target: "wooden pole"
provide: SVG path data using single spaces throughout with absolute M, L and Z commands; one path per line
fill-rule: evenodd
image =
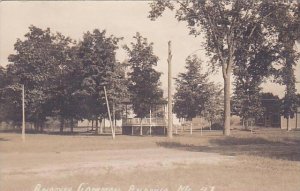
M 200 122 L 201 128 L 201 137 L 202 135 L 203 132 L 202 131 L 203 131 L 202 122 L 202 117 L 200 117 Z
M 113 128 L 114 134 L 116 129 L 116 125 L 115 112 L 115 104 L 113 101 L 113 121 L 112 119 L 113 123 Z
M 126 118 L 126 122 L 128 117 L 127 112 L 128 112 L 127 109 L 127 104 L 125 104 L 125 108 L 126 114 L 125 112 Z
M 183 133 L 184 132 L 184 128 L 183 124 L 184 122 L 184 118 L 182 118 L 181 121 L 181 132 Z
M 298 107 L 296 110 L 296 124 L 295 129 L 297 129 L 298 125 Z
M 25 141 L 25 91 L 24 84 L 22 84 L 22 139 L 24 143 Z
M 171 61 L 172 57 L 171 50 L 171 41 L 169 41 L 168 44 L 168 60 L 167 58 L 168 64 L 168 137 L 171 138 L 173 137 L 172 116 L 172 90 L 171 92 L 172 86 L 172 74 Z
M 106 101 L 108 113 L 110 125 L 112 134 L 112 138 L 115 139 L 115 134 L 112 124 L 111 116 L 109 104 L 107 95 L 105 86 L 104 85 L 104 90 Z
M 150 136 L 152 134 L 151 130 L 152 131 L 151 127 L 152 129 L 151 125 L 152 127 L 152 125 L 151 121 L 152 123 L 151 119 L 152 121 L 151 116 L 152 118 L 151 113 L 151 107 L 150 110 L 150 119 L 149 124 L 150 132 Z

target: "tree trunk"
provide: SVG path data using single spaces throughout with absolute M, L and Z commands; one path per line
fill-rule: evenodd
M 40 132 L 43 133 L 44 129 L 44 122 L 41 122 L 40 125 Z
M 106 124 L 105 123 L 106 119 L 104 116 L 103 123 L 103 127 L 105 130 Z
M 289 128 L 289 117 L 287 117 L 287 131 L 291 130 Z
M 298 127 L 298 110 L 296 108 L 296 121 L 295 125 L 296 123 L 295 129 L 299 128 Z
M 113 131 L 115 134 L 116 124 L 116 119 L 115 108 L 115 104 L 113 101 L 113 109 L 112 107 L 113 111 L 113 117 L 112 121 L 113 125 Z
M 74 122 L 73 118 L 71 118 L 70 125 L 70 129 L 71 133 L 73 133 L 74 127 Z
M 230 76 L 231 72 L 229 71 L 228 71 L 225 78 L 224 79 L 224 125 L 223 134 L 227 136 L 231 135 L 230 134 L 230 115 L 231 111 L 230 106 Z
M 103 118 L 101 116 L 100 121 L 100 134 L 103 134 L 103 122 L 102 124 Z
M 60 124 L 60 133 L 63 133 L 64 125 L 65 121 L 63 117 L 61 117 Z
M 37 132 L 38 131 L 38 127 L 36 119 L 34 122 L 34 131 Z M 15 123 L 14 125 L 14 129 L 16 127 Z
M 37 123 L 38 122 L 34 121 L 34 131 L 37 132 Z M 15 126 L 17 125 L 13 124 L 14 128 L 15 128 Z
M 185 129 L 184 128 L 183 124 L 185 121 L 183 117 L 181 120 L 182 121 L 181 124 L 181 132 L 183 133 Z
M 96 123 L 95 134 L 98 134 L 98 116 L 96 119 Z

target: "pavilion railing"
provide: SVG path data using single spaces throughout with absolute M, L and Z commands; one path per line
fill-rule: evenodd
M 145 126 L 165 126 L 166 124 L 166 122 L 164 118 L 143 118 L 142 121 L 142 125 Z M 122 126 L 140 126 L 141 124 L 141 119 L 139 118 L 126 118 L 128 119 L 124 118 L 126 119 L 122 119 Z

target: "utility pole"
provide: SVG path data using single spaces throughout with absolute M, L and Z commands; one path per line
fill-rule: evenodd
M 172 115 L 172 94 L 171 88 L 172 84 L 172 74 L 171 61 L 172 57 L 171 50 L 171 41 L 169 41 L 168 44 L 168 60 L 167 58 L 168 64 L 168 137 L 171 138 L 173 137 L 173 131 L 172 122 L 173 124 Z
M 22 139 L 24 143 L 25 141 L 25 93 L 24 84 L 22 84 Z
M 108 113 L 110 124 L 111 129 L 112 133 L 112 138 L 115 139 L 115 133 L 112 122 L 110 110 L 108 99 L 105 86 L 104 85 L 104 90 L 106 101 Z

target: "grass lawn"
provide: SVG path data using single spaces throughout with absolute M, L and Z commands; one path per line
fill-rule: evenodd
M 187 132 L 177 135 L 171 140 L 164 137 L 117 136 L 115 141 L 109 135 L 64 135 L 30 134 L 26 135 L 26 142 L 22 142 L 20 133 L 0 133 L 0 165 L 1 169 L 0 180 L 0 191 L 27 190 L 78 190 L 83 191 L 102 190 L 154 190 L 211 191 L 227 191 L 240 190 L 244 191 L 269 190 L 279 191 L 300 190 L 300 131 L 293 131 L 289 132 L 278 129 L 264 129 L 257 129 L 252 133 L 248 131 L 233 130 L 231 136 L 225 138 L 220 131 L 204 131 L 202 136 L 196 130 L 192 136 Z

